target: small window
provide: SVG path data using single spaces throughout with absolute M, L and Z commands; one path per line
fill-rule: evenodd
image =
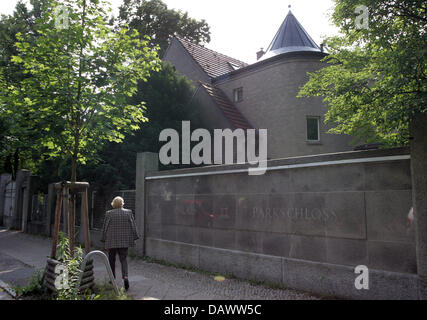
M 307 118 L 307 141 L 312 142 L 319 142 L 320 140 L 320 129 L 319 131 L 320 123 L 320 117 L 310 116 L 308 117 Z
M 234 89 L 233 94 L 234 103 L 235 102 L 239 102 L 243 101 L 243 88 L 236 88 L 238 89 Z

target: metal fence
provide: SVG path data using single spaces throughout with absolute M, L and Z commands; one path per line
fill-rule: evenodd
M 15 182 L 11 180 L 11 181 L 6 184 L 4 194 L 3 216 L 3 224 L 7 226 L 11 223 L 10 219 L 12 219 L 15 202 L 15 197 L 16 193 Z
M 114 195 L 114 197 L 119 196 L 123 198 L 124 200 L 124 205 L 126 209 L 128 209 L 132 210 L 133 214 L 135 214 L 135 200 L 136 194 L 135 190 L 126 190 L 122 191 L 117 191 Z
M 125 203 L 125 208 L 131 209 L 135 215 L 135 190 L 120 190 L 106 195 L 93 190 L 89 196 L 89 217 L 90 229 L 101 229 L 104 221 L 105 212 L 111 209 L 111 201 L 115 196 L 119 196 L 123 198 Z M 49 230 L 48 224 L 54 224 L 54 212 L 56 204 L 56 195 L 50 200 L 49 195 L 41 193 L 30 195 L 28 213 L 28 218 L 27 222 L 31 230 L 39 230 L 40 226 L 45 226 L 45 230 Z M 3 211 L 3 224 L 10 225 L 13 215 L 16 193 L 16 185 L 15 181 L 11 181 L 5 185 L 3 197 L 4 198 Z M 76 227 L 80 226 L 81 210 L 81 198 L 79 195 L 76 200 L 76 204 L 75 219 Z M 64 223 L 64 215 L 61 213 L 61 223 Z M 53 203 L 49 204 L 53 199 Z M 36 229 L 32 228 L 36 225 Z
M 32 198 L 30 216 L 30 221 L 33 222 L 43 222 L 47 220 L 47 204 L 48 196 L 44 194 L 36 194 L 32 196 Z

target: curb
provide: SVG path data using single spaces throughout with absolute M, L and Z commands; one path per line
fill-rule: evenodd
M 17 295 L 14 289 L 8 284 L 1 280 L 0 281 L 0 288 L 1 288 L 14 299 L 17 299 Z

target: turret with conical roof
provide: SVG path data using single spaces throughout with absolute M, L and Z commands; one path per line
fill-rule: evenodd
M 308 51 L 321 52 L 321 50 L 319 47 L 301 25 L 291 11 L 289 10 L 288 14 L 283 22 L 261 60 L 264 60 L 277 55 L 288 52 Z

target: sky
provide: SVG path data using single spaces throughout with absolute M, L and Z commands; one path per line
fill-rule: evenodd
M 317 44 L 320 45 L 324 37 L 336 34 L 339 30 L 330 23 L 329 16 L 334 4 L 333 0 L 255 0 L 163 0 L 169 7 L 188 12 L 191 17 L 206 20 L 211 28 L 211 42 L 206 47 L 248 63 L 256 62 L 256 52 L 262 48 L 266 49 L 269 45 L 288 12 L 288 6 L 291 5 L 291 9 L 294 15 Z M 18 0 L 1 0 L 0 13 L 5 14 L 11 14 Z M 123 0 L 110 0 L 115 12 Z

